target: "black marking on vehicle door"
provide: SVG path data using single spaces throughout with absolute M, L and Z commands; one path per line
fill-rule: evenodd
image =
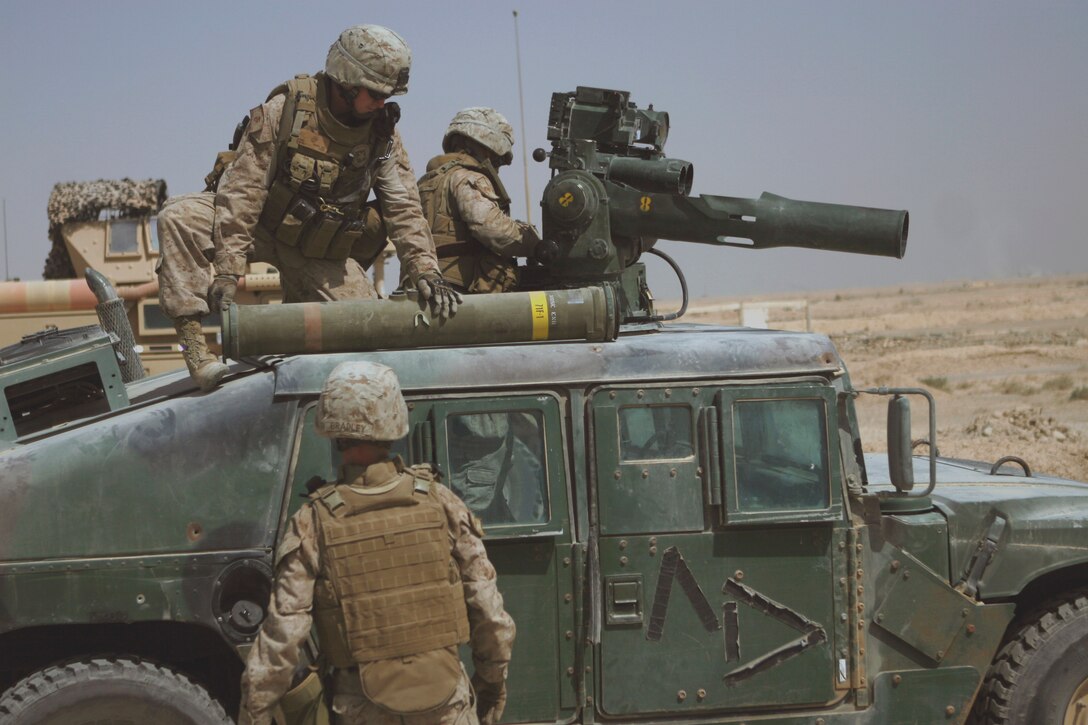
M 712 632 L 721 629 L 721 623 L 700 586 L 676 546 L 668 548 L 663 554 L 649 623 L 646 636 L 648 640 L 659 641 L 662 637 L 673 581 L 678 579 L 681 587 L 706 630 Z

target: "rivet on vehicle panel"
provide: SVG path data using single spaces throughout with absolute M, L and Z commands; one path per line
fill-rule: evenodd
M 618 470 L 613 473 L 615 479 L 618 480 L 621 478 L 621 472 Z
M 976 630 L 976 628 L 974 624 L 968 624 L 966 628 L 966 631 L 968 635 L 972 635 Z
M 890 567 L 891 571 L 894 572 L 898 571 L 901 565 L 899 561 L 897 560 L 893 560 Z
M 857 623 L 857 627 L 860 631 L 864 629 L 864 622 L 862 621 L 858 621 Z M 843 615 L 844 618 L 847 615 Z
M 865 653 L 865 651 L 863 647 L 858 649 L 859 655 L 863 656 Z
M 592 705 L 594 701 L 593 697 L 591 696 L 587 696 L 586 698 L 586 702 L 588 705 Z
M 739 581 L 739 580 L 743 580 L 744 576 L 744 572 L 743 571 L 738 569 L 734 573 L 734 578 Z
M 665 389 L 664 394 L 666 398 L 671 397 L 671 389 Z
M 410 410 L 414 410 L 415 405 L 414 404 L 413 402 L 408 402 L 407 405 L 407 409 Z
M 842 587 L 846 587 L 847 585 L 847 578 L 845 577 L 840 577 L 839 582 Z
M 856 570 L 855 575 L 856 573 L 856 578 L 860 580 L 864 577 L 864 570 L 860 568 Z
M 611 399 L 615 399 L 617 394 L 616 393 L 615 391 L 611 391 L 609 394 L 609 398 Z
M 815 725 L 825 725 L 825 721 L 823 718 L 819 718 L 815 721 Z
M 564 596 L 564 601 L 568 603 L 572 601 L 572 597 L 573 598 L 571 593 L 566 593 Z
M 565 557 L 567 558 L 564 558 L 563 563 L 564 567 L 569 567 L 571 563 L 571 559 L 569 557 Z
M 702 688 L 700 688 L 697 692 L 697 697 L 700 701 L 701 700 L 705 698 L 707 694 L 706 690 Z
M 649 472 L 648 469 L 643 469 L 641 473 L 641 477 L 646 480 L 649 476 Z
M 685 700 L 687 696 L 687 694 L 685 690 L 679 690 L 677 693 L 677 697 L 678 701 L 682 701 L 681 702 Z
M 574 672 L 574 668 L 573 667 L 569 667 L 568 666 L 567 671 L 568 676 L 572 676 Z
M 936 652 L 935 660 L 936 658 L 938 661 L 943 659 L 944 655 L 944 651 L 940 650 Z
M 649 543 L 652 545 L 656 545 L 657 541 L 657 540 L 656 536 L 654 536 L 649 539 Z
M 876 617 L 876 621 L 881 623 L 884 619 L 884 614 L 882 613 L 878 613 Z
M 565 638 L 570 641 L 573 637 L 573 632 L 569 630 L 565 632 Z
M 619 543 L 619 547 L 622 551 L 623 550 L 627 548 L 628 544 L 627 540 L 623 539 L 621 539 Z
M 902 679 L 901 675 L 897 674 L 892 677 L 892 682 L 893 686 L 897 686 L 902 683 Z
M 842 550 L 846 548 L 846 542 L 841 540 L 838 543 L 838 547 L 841 551 Z
M 146 598 L 144 594 L 141 593 L 136 596 L 136 602 L 138 605 L 142 605 L 146 602 Z
M 692 391 L 693 396 L 698 396 L 700 392 L 700 389 L 698 388 L 694 388 Z
M 864 587 L 860 585 L 857 588 L 857 594 L 861 596 L 864 592 Z
M 947 716 L 952 716 L 956 713 L 956 709 L 953 705 L 948 705 L 945 709 L 945 712 Z
M 696 477 L 701 477 L 703 474 L 703 469 L 701 466 L 696 468 Z
M 639 399 L 643 398 L 645 394 L 643 390 L 639 389 L 636 394 Z
M 669 474 L 671 478 L 675 478 L 677 475 L 677 469 L 673 468 L 671 468 Z
M 624 556 L 622 556 L 619 561 L 621 566 L 626 566 L 628 562 L 628 557 Z
M 961 610 L 961 616 L 965 618 L 969 616 L 969 610 L 965 608 Z
M 586 673 L 591 673 L 592 671 L 592 667 L 588 665 L 584 667 L 584 669 Z
M 652 545 L 649 549 L 649 555 L 651 556 L 655 556 L 657 552 L 657 547 Z
M 848 616 L 845 612 L 840 615 L 840 619 L 842 622 L 846 622 L 848 620 Z
M 843 647 L 840 651 L 840 656 L 844 658 L 848 656 L 848 651 L 844 648 Z
M 911 574 L 910 570 L 906 570 L 903 575 L 904 580 L 905 579 L 909 579 Z
M 864 611 L 864 603 L 859 603 L 857 606 L 857 610 L 859 613 Z
M 856 551 L 859 552 L 859 553 L 863 551 L 863 546 L 861 543 L 857 543 L 855 547 Z

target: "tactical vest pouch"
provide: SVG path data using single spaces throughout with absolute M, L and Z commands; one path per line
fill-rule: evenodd
M 317 672 L 311 672 L 301 683 L 284 694 L 280 701 L 284 725 L 327 725 L 331 722 L 329 709 L 325 699 L 323 683 Z
M 416 655 L 368 663 L 360 667 L 360 679 L 363 691 L 367 698 L 381 707 L 395 714 L 402 715 L 418 714 L 432 711 L 447 704 L 454 694 L 463 672 L 456 648 L 443 648 Z
M 516 288 L 517 284 L 516 265 L 493 254 L 484 254 L 478 257 L 476 277 L 468 291 L 474 293 L 508 292 Z
M 306 229 L 299 245 L 301 252 L 305 257 L 319 259 L 337 259 L 328 255 L 333 239 L 341 228 L 342 218 L 337 216 L 331 216 L 322 212 L 316 219 L 309 229 Z M 346 259 L 346 254 L 338 259 Z M 300 202 L 305 201 L 299 198 Z

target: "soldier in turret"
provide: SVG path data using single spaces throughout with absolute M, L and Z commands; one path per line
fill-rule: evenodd
M 430 465 L 406 467 L 399 457 L 390 457 L 390 445 L 408 433 L 408 412 L 393 370 L 373 362 L 340 363 L 325 380 L 315 422 L 319 434 L 335 439 L 343 463 L 338 481 L 319 486 L 291 520 L 277 554 L 276 578 L 267 617 L 246 662 L 240 723 L 270 724 L 278 703 L 290 685 L 299 661 L 299 649 L 316 624 L 323 661 L 332 666 L 333 722 L 375 725 L 494 725 L 500 718 L 506 702 L 506 674 L 516 630 L 496 586 L 496 575 L 483 546 L 481 525 L 460 499 L 438 481 Z M 458 657 L 458 644 L 471 644 L 475 671 L 470 683 Z
M 459 111 L 450 123 L 442 141 L 443 154 L 432 158 L 418 184 L 425 216 L 429 222 L 443 276 L 460 289 L 472 293 L 509 292 L 517 286 L 516 257 L 531 255 L 540 239 L 532 225 L 510 218 L 510 200 L 498 174 L 498 168 L 512 161 L 513 129 L 501 113 L 491 108 L 473 107 Z
M 190 373 L 203 389 L 215 388 L 227 368 L 208 353 L 199 320 L 212 309 L 227 310 L 250 258 L 277 266 L 286 301 L 322 301 L 377 296 L 363 269 L 384 246 L 385 230 L 396 248 L 405 276 L 442 317 L 453 313 L 460 298 L 440 274 L 427 222 L 422 215 L 415 179 L 395 126 L 400 108 L 386 99 L 407 92 L 411 54 L 406 42 L 395 32 L 377 25 L 358 25 L 345 30 L 329 50 L 324 73 L 298 76 L 273 90 L 266 102 L 251 111 L 233 151 L 220 154 L 205 192 L 170 199 L 158 215 L 161 247 L 160 298 L 163 309 L 175 322 Z M 367 201 L 372 188 L 378 198 L 381 220 Z

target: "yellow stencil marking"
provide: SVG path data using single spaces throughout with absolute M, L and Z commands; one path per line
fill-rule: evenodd
M 640 210 L 643 212 L 647 212 L 651 211 L 652 203 L 652 198 L 648 196 L 643 196 L 640 200 Z
M 574 195 L 570 192 L 568 192 L 559 197 L 558 202 L 561 206 L 566 207 L 570 205 L 574 200 Z
M 532 320 L 532 340 L 544 340 L 548 339 L 548 333 L 549 313 L 546 292 L 537 291 L 535 292 L 530 292 L 530 301 Z

